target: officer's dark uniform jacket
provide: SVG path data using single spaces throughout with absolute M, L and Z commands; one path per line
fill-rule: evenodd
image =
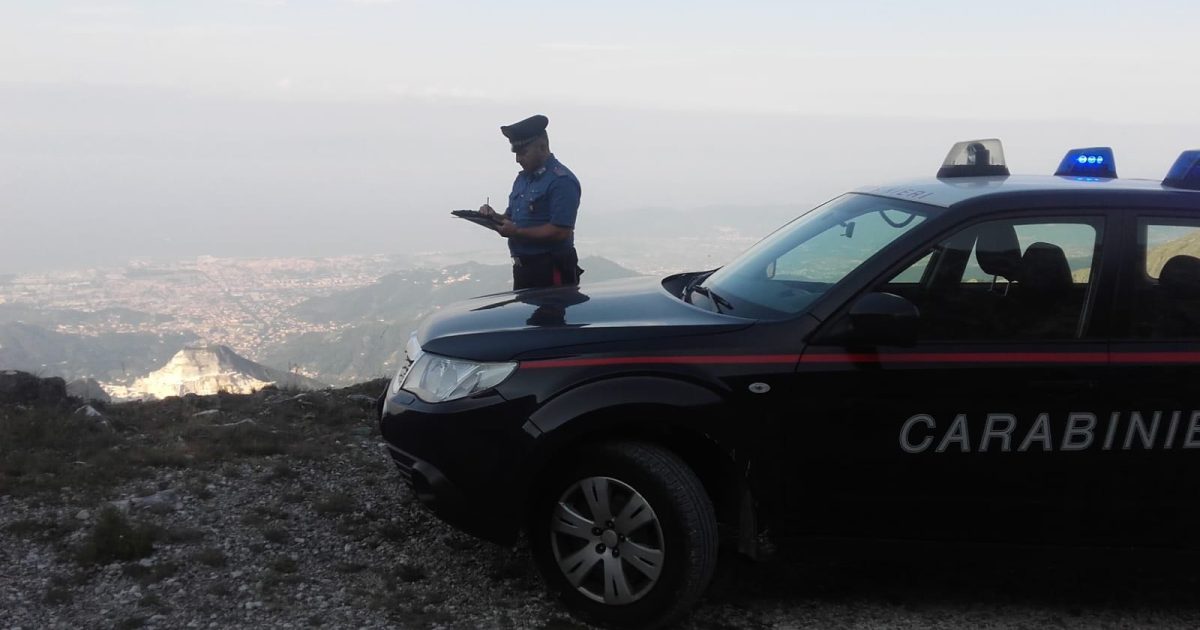
M 535 227 L 549 223 L 564 228 L 574 228 L 581 195 L 581 186 L 575 175 L 551 154 L 540 168 L 531 173 L 521 171 L 516 177 L 505 214 L 518 228 Z M 579 270 L 572 236 L 564 240 L 552 242 L 509 238 L 509 248 L 514 260 L 514 289 L 577 284 Z

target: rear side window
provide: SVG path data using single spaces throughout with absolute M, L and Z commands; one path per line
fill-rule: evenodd
M 1134 278 L 1131 331 L 1134 338 L 1157 339 L 1200 339 L 1200 221 L 1171 218 L 1141 218 L 1138 225 L 1138 256 L 1130 263 L 1138 266 Z
M 1102 218 L 1008 219 L 970 225 L 940 242 L 917 262 L 875 289 L 904 296 L 917 306 L 921 315 L 921 341 L 1076 339 L 1083 334 L 1093 281 L 1092 271 L 1098 259 L 1103 225 Z
M 1176 256 L 1187 256 L 1200 259 L 1200 224 L 1188 224 L 1180 223 L 1168 224 L 1151 220 L 1141 219 L 1139 227 L 1140 240 L 1139 245 L 1142 253 L 1143 271 L 1148 278 L 1157 280 L 1167 261 Z

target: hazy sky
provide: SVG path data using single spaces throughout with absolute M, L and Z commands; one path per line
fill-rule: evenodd
M 727 2 L 500 3 L 399 0 L 225 0 L 109 2 L 3 0 L 0 4 L 0 272 L 110 262 L 133 256 L 373 253 L 502 245 L 464 224 L 449 221 L 446 211 L 504 198 L 517 168 L 497 127 L 537 112 L 549 115 L 553 149 L 584 181 L 579 231 L 615 210 L 816 203 L 858 185 L 932 174 L 955 139 L 999 136 L 1014 172 L 1050 172 L 1068 146 L 1113 145 L 1122 176 L 1161 178 L 1181 149 L 1200 147 L 1200 57 L 1193 52 L 1200 2 Z

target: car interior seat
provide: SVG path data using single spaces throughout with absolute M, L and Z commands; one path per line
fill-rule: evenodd
M 1021 279 L 1017 286 L 1016 296 L 1018 305 L 1013 322 L 1015 327 L 1014 332 L 1033 337 L 1073 337 L 1083 303 L 1083 294 L 1076 294 L 1070 265 L 1062 248 L 1051 243 L 1035 242 L 1028 247 L 1021 258 Z
M 1159 275 L 1159 298 L 1155 306 L 1156 314 L 1155 336 L 1169 338 L 1194 336 L 1200 329 L 1200 259 L 1189 255 L 1176 255 L 1165 263 Z
M 1002 292 L 1007 293 L 1009 286 L 1020 279 L 1022 268 L 1021 248 L 1013 225 L 999 222 L 981 225 L 976 242 L 976 260 L 982 270 L 993 277 L 992 287 L 995 291 L 998 278 L 1002 278 L 1007 282 Z

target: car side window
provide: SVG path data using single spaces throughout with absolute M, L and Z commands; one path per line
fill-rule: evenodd
M 1098 256 L 1103 223 L 1101 218 L 1006 219 L 978 223 L 965 228 L 938 243 L 910 267 L 903 269 L 873 290 L 901 295 L 916 305 L 921 315 L 920 341 L 1047 339 L 1073 339 L 1082 335 L 1085 313 L 1092 284 L 1092 269 Z
M 1169 218 L 1141 218 L 1138 223 L 1138 255 L 1131 262 L 1139 267 L 1134 275 L 1131 330 L 1134 338 L 1167 339 L 1200 339 L 1200 221 Z

